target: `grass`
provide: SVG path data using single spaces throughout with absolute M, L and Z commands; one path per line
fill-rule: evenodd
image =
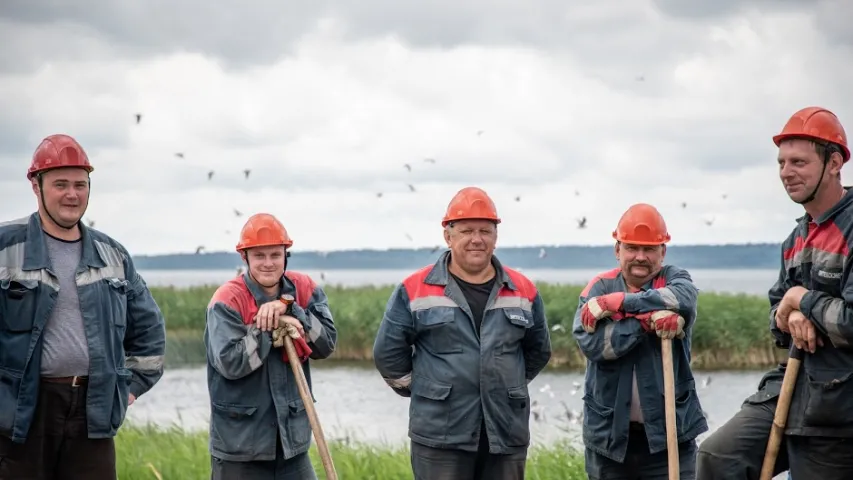
M 704 370 L 727 369 L 755 369 L 766 368 L 785 358 L 786 352 L 774 347 L 768 329 L 768 316 L 769 304 L 767 298 L 740 294 L 699 293 L 698 318 L 693 331 L 693 367 Z M 371 360 L 374 338 L 393 286 L 347 288 L 327 285 L 325 289 L 339 334 L 338 348 L 332 358 L 340 360 Z M 204 349 L 201 338 L 205 320 L 204 312 L 216 286 L 200 286 L 191 288 L 153 287 L 152 293 L 165 315 L 168 329 L 167 362 L 178 364 L 192 364 L 204 362 Z M 552 331 L 553 367 L 584 369 L 585 361 L 571 334 L 573 319 L 582 286 L 538 283 L 546 308 L 546 314 Z
M 207 432 L 187 432 L 175 427 L 168 429 L 161 429 L 150 426 L 136 426 L 124 425 L 116 439 L 118 478 L 124 480 L 201 480 L 210 478 L 210 461 Z M 412 478 L 408 446 L 375 446 L 350 442 L 331 442 L 329 448 L 340 480 L 403 480 Z M 533 480 L 558 479 L 564 480 L 585 479 L 582 454 L 565 444 L 557 444 L 546 448 L 533 447 L 528 458 L 526 478 Z M 326 479 L 315 445 L 311 445 L 310 454 L 319 479 Z

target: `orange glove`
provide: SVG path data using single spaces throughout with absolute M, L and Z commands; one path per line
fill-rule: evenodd
M 651 323 L 651 319 L 653 312 L 648 312 L 646 313 L 638 314 L 630 316 L 633 318 L 636 318 L 640 323 L 644 331 L 648 332 L 653 331 Z
M 675 338 L 682 339 L 685 335 L 683 329 L 685 321 L 683 317 L 674 312 L 665 310 L 652 312 L 650 319 L 652 329 L 657 333 L 658 337 L 665 339 L 671 339 Z
M 581 313 L 581 319 L 584 330 L 588 333 L 593 333 L 596 327 L 596 323 L 603 318 L 610 317 L 614 320 L 619 320 L 625 317 L 622 309 L 625 296 L 625 292 L 616 292 L 600 296 L 590 298 L 583 307 Z

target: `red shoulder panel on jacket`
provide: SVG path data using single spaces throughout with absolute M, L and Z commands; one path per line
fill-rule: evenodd
M 311 277 L 306 274 L 294 271 L 286 271 L 285 276 L 295 285 L 296 291 L 296 303 L 304 309 L 308 309 L 308 304 L 317 285 L 315 281 Z
M 581 294 L 582 297 L 586 297 L 594 284 L 603 279 L 614 279 L 618 276 L 622 269 L 618 267 L 611 270 L 601 273 L 600 273 L 591 279 L 583 290 Z
M 444 296 L 445 287 L 440 285 L 432 285 L 424 283 L 427 277 L 435 266 L 429 265 L 418 270 L 404 279 L 402 283 L 409 297 L 410 301 L 418 298 L 422 298 L 430 296 Z
M 517 289 L 516 293 L 507 289 L 502 289 L 499 295 L 506 296 L 522 296 L 532 302 L 535 300 L 537 293 L 536 285 L 527 277 L 518 271 L 508 267 L 502 267 Z
M 207 308 L 211 308 L 215 303 L 222 303 L 234 310 L 240 314 L 245 324 L 251 324 L 258 309 L 255 300 L 245 283 L 241 275 L 225 283 L 216 290 L 209 303 Z

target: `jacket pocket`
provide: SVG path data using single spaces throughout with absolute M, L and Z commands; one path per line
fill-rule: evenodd
M 678 437 L 681 437 L 690 431 L 696 428 L 698 424 L 706 420 L 702 411 L 698 395 L 695 389 L 695 382 L 690 380 L 676 384 L 674 389 L 675 399 L 677 433 Z M 662 395 L 663 404 L 665 409 L 665 395 Z
M 116 379 L 116 385 L 111 413 L 111 425 L 113 429 L 118 430 L 123 422 L 125 418 L 128 405 L 129 387 L 132 377 L 132 373 L 127 369 L 122 368 L 117 370 Z
M 608 446 L 611 442 L 611 431 L 614 409 L 603 405 L 596 400 L 590 393 L 586 393 L 582 398 L 584 402 L 583 415 L 583 432 L 584 441 L 593 444 L 600 450 L 607 450 Z
M 418 334 L 420 338 L 419 345 L 431 352 L 437 354 L 441 354 L 458 353 L 462 352 L 462 346 L 460 342 L 455 309 L 431 309 L 422 311 L 418 316 L 417 321 L 417 326 Z
M 290 401 L 287 408 L 289 408 L 286 431 L 291 444 L 291 450 L 297 450 L 304 446 L 310 442 L 312 432 L 308 415 L 304 403 L 301 399 Z
M 815 370 L 805 371 L 806 377 L 806 391 L 807 397 L 803 419 L 806 426 L 821 427 L 827 426 L 838 427 L 849 424 L 853 413 L 853 373 L 846 370 Z
M 249 455 L 253 451 L 257 425 L 252 417 L 257 412 L 257 407 L 253 406 L 215 402 L 211 402 L 211 422 L 210 426 L 211 434 L 210 441 L 214 449 L 233 455 Z
M 412 394 L 410 404 L 410 430 L 415 435 L 432 440 L 442 440 L 446 439 L 449 426 L 450 403 L 449 398 L 453 385 L 435 381 L 419 375 L 414 375 L 411 387 Z
M 0 403 L 3 407 L 0 410 L 0 430 L 11 431 L 14 423 L 18 403 L 19 391 L 21 386 L 23 373 L 11 371 L 0 366 Z
M 32 332 L 38 297 L 39 285 L 38 280 L 1 280 L 0 285 L 0 328 L 9 332 L 15 333 Z
M 519 308 L 511 308 L 503 308 L 503 315 L 507 322 L 505 331 L 507 332 L 504 338 L 502 349 L 504 353 L 518 349 L 521 341 L 525 336 L 527 332 L 533 325 L 532 315 Z
M 127 303 L 128 281 L 114 277 L 103 279 L 106 285 L 105 292 L 109 307 L 109 318 L 111 318 L 114 326 L 123 333 L 126 328 L 127 322 Z
M 513 387 L 506 390 L 506 397 L 495 402 L 495 405 L 502 409 L 493 417 L 495 421 L 496 436 L 508 447 L 517 447 L 528 446 L 530 439 L 529 425 L 530 407 L 528 388 L 524 386 Z

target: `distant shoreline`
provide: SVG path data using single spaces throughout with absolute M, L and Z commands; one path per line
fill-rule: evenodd
M 435 261 L 444 249 L 420 248 L 416 249 L 354 250 L 323 252 L 293 250 L 289 268 L 319 270 L 372 270 L 415 269 Z M 686 268 L 717 269 L 778 269 L 780 264 L 780 244 L 762 243 L 756 244 L 702 245 L 674 245 L 668 247 L 666 262 Z M 523 269 L 591 269 L 612 268 L 614 264 L 614 253 L 612 245 L 596 246 L 556 246 L 500 247 L 495 251 L 502 264 Z M 235 269 L 243 263 L 236 252 L 184 253 L 156 255 L 140 255 L 132 257 L 138 270 L 220 270 Z

